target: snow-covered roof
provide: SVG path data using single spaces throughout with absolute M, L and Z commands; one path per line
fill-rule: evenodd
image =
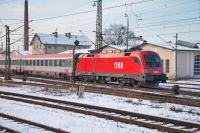
M 127 49 L 127 46 L 121 45 L 107 45 L 110 47 L 120 50 L 126 50 Z M 131 47 L 129 46 L 128 46 L 129 49 Z
M 89 52 L 95 49 L 75 49 L 75 53 L 91 53 Z M 65 51 L 58 54 L 69 53 L 73 53 L 73 50 L 69 50 Z
M 67 45 L 74 45 L 74 43 L 77 39 L 79 41 L 79 45 L 92 45 L 92 43 L 86 36 L 82 35 L 73 35 L 67 36 L 63 34 L 58 34 L 56 38 L 56 36 L 52 34 L 38 33 L 35 35 L 38 36 L 42 44 L 52 44 Z
M 200 51 L 200 44 L 198 43 L 193 43 L 179 40 L 177 42 L 177 50 L 184 51 Z M 170 42 L 169 43 L 165 43 L 151 44 L 152 45 L 158 46 L 169 49 L 174 50 L 175 48 L 175 44 L 174 44 Z

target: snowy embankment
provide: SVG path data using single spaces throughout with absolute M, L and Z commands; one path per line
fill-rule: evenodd
M 141 100 L 132 98 L 128 98 L 113 96 L 103 95 L 99 94 L 85 93 L 83 98 L 78 98 L 75 93 L 71 93 L 66 90 L 45 89 L 45 88 L 26 86 L 22 86 L 18 87 L 0 87 L 0 91 L 15 92 L 22 94 L 25 94 L 52 98 L 69 101 L 77 102 L 99 106 L 101 106 L 118 109 L 135 112 L 158 116 L 174 119 L 187 121 L 199 123 L 200 121 L 200 109 L 195 107 L 165 103 L 160 103 L 157 101 Z M 155 132 L 155 130 L 145 128 L 131 125 L 124 124 L 107 120 L 81 114 L 73 113 L 50 108 L 33 105 L 12 101 L 1 99 L 0 104 L 0 108 L 1 112 L 7 113 L 16 116 L 40 122 L 72 132 L 83 133 L 83 132 L 87 133 L 100 132 L 109 132 L 113 133 L 118 132 Z

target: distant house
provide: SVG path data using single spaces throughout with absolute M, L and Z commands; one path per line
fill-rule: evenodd
M 101 53 L 118 53 L 123 52 L 127 50 L 129 50 L 134 47 L 139 45 L 143 45 L 142 44 L 147 42 L 143 40 L 135 40 L 134 42 L 130 42 L 130 45 L 128 47 L 124 45 L 106 45 L 102 47 Z
M 191 78 L 200 78 L 200 44 L 198 43 L 192 43 L 184 41 L 180 41 L 180 39 L 177 43 L 177 77 L 178 79 Z M 175 77 L 176 64 L 175 61 L 175 47 L 172 43 L 166 44 L 153 44 L 145 43 L 147 44 L 142 44 L 141 46 L 143 50 L 148 50 L 157 52 L 160 56 L 162 60 L 164 69 L 164 71 L 170 79 L 174 79 Z
M 86 36 L 82 35 L 71 35 L 71 33 L 61 34 L 56 33 L 58 32 L 54 32 L 54 34 L 49 34 L 39 33 L 35 34 L 30 44 L 31 46 L 32 44 L 32 54 L 51 54 L 60 53 L 68 50 L 72 50 L 73 49 L 75 40 L 77 40 L 79 41 L 79 45 L 75 48 L 78 49 L 89 49 L 92 45 L 92 43 Z

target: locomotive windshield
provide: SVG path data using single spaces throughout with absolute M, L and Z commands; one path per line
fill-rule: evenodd
M 160 63 L 160 59 L 158 55 L 144 55 L 145 61 L 147 65 L 147 66 L 152 67 L 160 67 L 161 61 Z

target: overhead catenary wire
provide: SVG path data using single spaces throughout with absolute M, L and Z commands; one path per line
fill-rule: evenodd
M 70 16 L 78 15 L 94 12 L 96 12 L 96 10 L 87 10 L 89 11 L 85 11 L 74 13 L 68 14 L 55 16 L 51 17 L 42 18 L 36 19 L 31 20 L 33 21 L 39 21 L 53 19 L 65 17 Z M 142 0 L 142 1 L 127 3 L 125 4 L 127 5 L 124 4 L 112 6 L 103 8 L 103 10 L 107 10 L 111 9 L 116 8 L 127 6 L 131 6 L 131 5 L 144 3 L 149 2 L 154 0 Z

